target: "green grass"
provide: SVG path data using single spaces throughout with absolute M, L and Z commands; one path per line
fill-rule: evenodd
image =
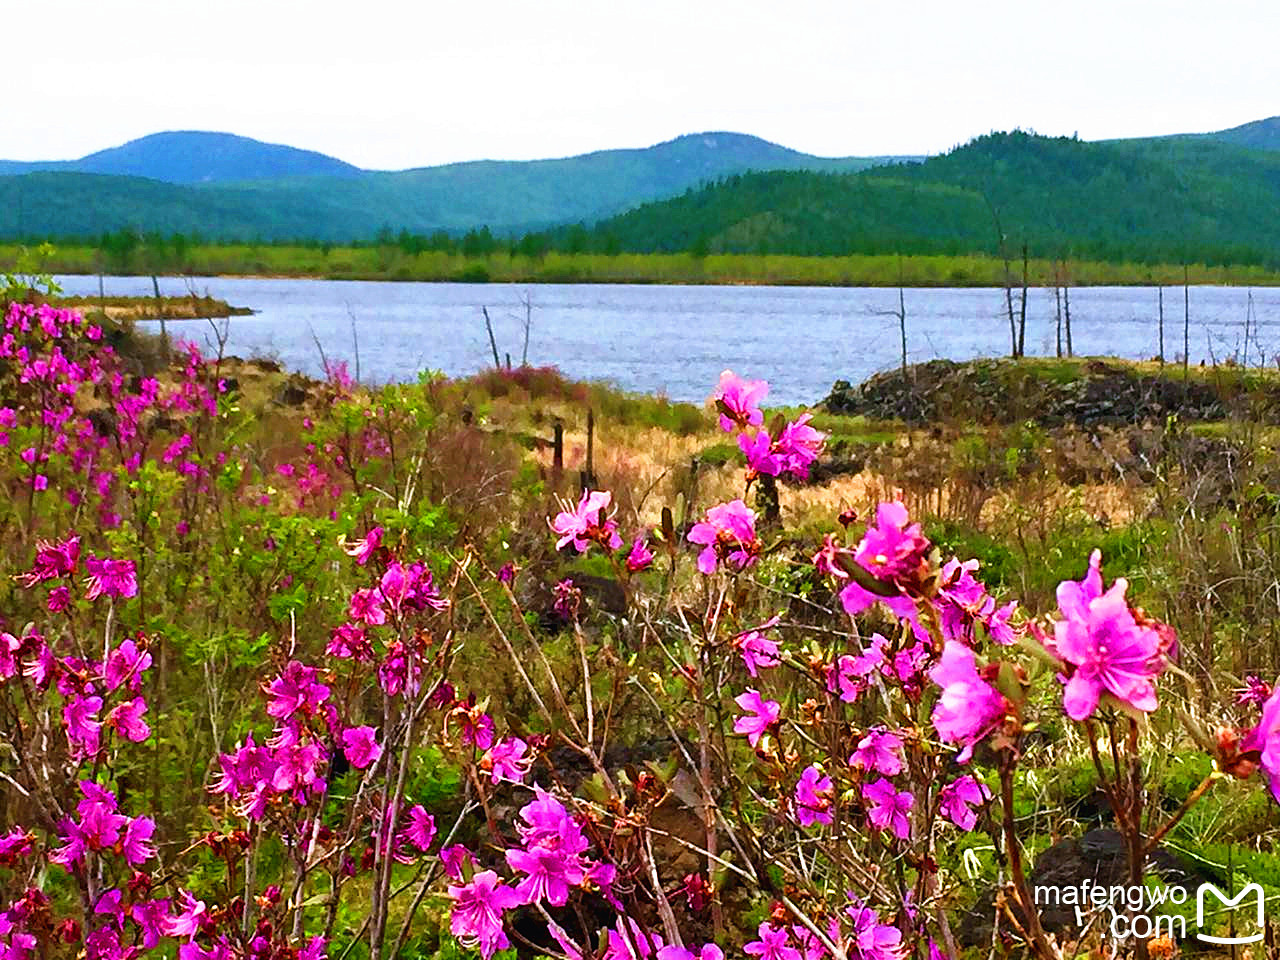
M 186 247 L 182 253 L 140 247 L 124 261 L 107 257 L 91 245 L 60 246 L 43 268 L 55 273 L 148 275 L 158 273 L 200 276 L 239 275 L 406 281 L 557 283 L 730 284 L 895 287 L 995 287 L 1004 283 L 1004 266 L 998 258 L 981 255 L 897 255 L 809 256 L 730 254 L 700 256 L 690 253 L 656 254 L 575 254 L 552 252 L 536 257 L 502 251 L 471 258 L 460 253 L 425 251 L 414 255 L 394 246 L 331 247 L 276 245 L 223 244 Z M 1175 264 L 1151 265 L 1127 262 L 1072 261 L 1072 282 L 1074 286 L 1182 284 L 1183 268 Z M 1188 268 L 1192 285 L 1280 286 L 1280 273 L 1253 266 L 1210 266 L 1195 264 Z M 1032 286 L 1053 284 L 1053 264 L 1047 260 L 1032 260 L 1029 269 Z M 17 262 L 21 247 L 0 244 L 0 273 Z

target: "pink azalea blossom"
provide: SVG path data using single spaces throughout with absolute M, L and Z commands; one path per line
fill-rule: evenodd
M 646 570 L 653 564 L 654 555 L 648 548 L 645 536 L 639 535 L 634 541 L 625 562 L 628 571 L 634 573 Z
M 957 758 L 959 762 L 967 762 L 975 744 L 990 732 L 1003 718 L 1008 708 L 1004 696 L 977 674 L 975 653 L 962 643 L 947 640 L 938 664 L 929 672 L 930 679 L 941 688 L 942 692 L 932 714 L 933 724 L 943 742 L 963 744 L 963 749 Z
M 807 827 L 815 823 L 832 824 L 831 804 L 833 785 L 831 778 L 823 774 L 816 766 L 811 765 L 805 769 L 796 785 L 794 799 L 796 821 L 802 826 Z
M 179 912 L 166 918 L 162 923 L 162 929 L 166 936 L 192 938 L 199 932 L 201 919 L 207 912 L 206 903 L 197 899 L 188 891 L 179 888 Z
M 465 947 L 479 949 L 485 960 L 489 960 L 496 950 L 509 948 L 510 943 L 502 927 L 502 915 L 504 911 L 518 906 L 521 901 L 520 895 L 514 890 L 502 884 L 493 870 L 487 870 L 475 874 L 471 882 L 462 886 L 449 886 L 447 890 L 454 903 L 451 913 L 451 931 Z
M 710 576 L 715 570 L 718 562 L 723 561 L 740 571 L 754 563 L 763 548 L 754 531 L 755 514 L 739 499 L 709 508 L 703 521 L 694 525 L 688 535 L 689 542 L 705 546 L 698 558 L 698 570 Z
M 403 831 L 403 836 L 411 843 L 425 853 L 430 847 L 436 833 L 435 818 L 420 805 L 414 805 L 409 810 L 407 816 L 408 821 Z
M 736 719 L 733 732 L 746 735 L 751 746 L 756 747 L 764 734 L 777 723 L 780 715 L 780 705 L 776 701 L 766 700 L 754 689 L 748 688 L 746 692 L 735 698 L 735 703 L 749 713 Z
M 1258 753 L 1260 765 L 1274 799 L 1280 803 L 1280 682 L 1279 680 L 1262 706 L 1261 717 L 1257 726 L 1248 732 L 1241 742 L 1240 748 L 1243 753 Z
M 849 766 L 859 767 L 869 772 L 878 772 L 886 776 L 893 776 L 902 771 L 901 749 L 902 743 L 900 736 L 877 727 L 861 739 L 856 750 L 849 758 Z
M 901 839 L 908 839 L 911 833 L 910 812 L 914 804 L 914 797 L 909 791 L 898 792 L 890 780 L 880 779 L 872 783 L 864 785 L 862 790 L 864 798 L 869 801 L 868 818 L 873 825 L 881 829 L 889 830 Z
M 156 849 L 151 840 L 155 830 L 155 821 L 148 817 L 140 816 L 130 820 L 125 829 L 125 833 L 121 845 L 121 852 L 131 866 L 140 866 L 155 855 Z
M 902 933 L 898 928 L 881 922 L 874 910 L 856 903 L 846 910 L 852 921 L 852 930 L 847 941 L 847 960 L 901 960 L 907 953 L 902 944 Z
M 1137 623 L 1125 599 L 1127 580 L 1119 577 L 1107 591 L 1102 591 L 1101 554 L 1096 549 L 1090 557 L 1089 571 L 1083 581 L 1064 581 L 1058 587 L 1058 603 L 1064 617 L 1055 624 L 1053 651 L 1073 667 L 1064 692 L 1063 708 L 1071 719 L 1081 721 L 1092 715 L 1102 695 L 1108 695 L 1121 705 L 1137 711 L 1150 712 L 1156 708 L 1157 700 L 1153 681 L 1164 668 L 1163 643 L 1160 631 L 1153 626 Z
M 962 829 L 967 831 L 973 829 L 978 819 L 977 813 L 971 808 L 981 805 L 991 798 L 991 794 L 984 784 L 969 775 L 965 775 L 945 785 L 939 793 L 939 800 L 941 813 Z
M 930 542 L 924 537 L 919 523 L 909 523 L 909 515 L 905 505 L 896 501 L 886 501 L 878 505 L 875 524 L 868 529 L 855 551 L 854 560 L 873 575 L 882 580 L 913 580 L 931 547 Z
M 623 544 L 617 532 L 617 524 L 605 514 L 612 501 L 611 493 L 604 491 L 584 491 L 581 500 L 575 508 L 564 502 L 564 509 L 550 523 L 551 529 L 561 537 L 557 542 L 557 549 L 562 549 L 570 542 L 579 553 L 586 551 L 594 541 L 609 550 L 619 549 Z
M 91 755 L 99 751 L 101 723 L 98 717 L 98 713 L 103 704 L 102 698 L 97 696 L 73 696 L 64 707 L 63 713 L 68 741 L 77 756 Z
M 382 754 L 382 748 L 377 742 L 375 729 L 371 726 L 360 726 L 346 729 L 341 733 L 344 753 L 351 765 L 357 769 L 365 769 L 378 760 Z
M 808 425 L 813 415 L 805 412 L 794 421 L 785 425 L 774 443 L 774 449 L 780 462 L 782 470 L 800 479 L 807 479 L 809 475 L 809 468 L 821 452 L 827 435 Z
M 29 588 L 37 582 L 70 576 L 74 574 L 78 564 L 80 553 L 80 538 L 74 535 L 56 543 L 43 540 L 37 541 L 35 559 L 31 571 L 18 577 L 19 581 Z
M 743 952 L 760 960 L 802 960 L 799 951 L 790 944 L 790 934 L 786 927 L 775 928 L 767 920 L 758 926 L 758 940 L 746 943 L 742 948 Z
M 126 639 L 109 654 L 104 666 L 104 678 L 108 691 L 114 691 L 127 681 L 131 690 L 137 692 L 142 686 L 142 675 L 151 665 L 153 661 L 152 654 L 139 648 L 133 639 Z
M 146 700 L 140 696 L 128 701 L 122 702 L 111 710 L 107 716 L 106 723 L 114 728 L 120 735 L 133 742 L 143 742 L 149 737 L 150 729 L 143 717 L 147 710 Z
M 463 844 L 455 844 L 441 849 L 440 855 L 445 875 L 453 880 L 462 880 L 464 873 L 464 867 L 470 866 L 473 862 L 473 858 L 469 850 Z
M 344 552 L 353 557 L 358 565 L 362 566 L 366 565 L 380 545 L 384 529 L 380 526 L 374 526 L 363 539 L 343 544 Z
M 495 743 L 481 759 L 480 767 L 489 771 L 491 779 L 494 783 L 503 782 L 522 783 L 532 764 L 532 758 L 523 756 L 528 745 L 522 739 L 511 737 Z
M 273 718 L 283 720 L 300 711 L 307 715 L 313 713 L 329 698 L 330 688 L 317 680 L 317 670 L 294 660 L 287 664 L 282 674 L 274 679 L 266 688 L 268 701 L 266 711 Z
M 136 595 L 137 587 L 134 563 L 130 560 L 116 560 L 90 555 L 85 561 L 85 568 L 89 576 L 87 582 L 86 599 L 93 601 L 101 594 L 113 598 L 127 599 Z
M 739 650 L 749 675 L 756 679 L 759 669 L 774 668 L 780 664 L 778 642 L 768 638 L 758 629 L 739 634 L 732 643 Z M 774 617 L 767 624 L 762 624 L 760 629 L 766 629 L 778 623 L 778 618 Z
M 719 383 L 712 397 L 719 412 L 719 422 L 723 431 L 730 432 L 736 427 L 740 429 L 763 424 L 764 416 L 758 405 L 768 393 L 768 384 L 764 381 L 746 381 L 738 377 L 731 370 L 724 370 L 721 375 Z

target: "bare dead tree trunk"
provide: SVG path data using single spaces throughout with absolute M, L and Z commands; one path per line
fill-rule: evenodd
M 908 352 L 904 289 L 900 284 L 899 291 L 899 309 L 898 314 L 901 345 L 901 367 L 904 385 L 905 386 L 907 378 Z
M 500 370 L 501 363 L 496 346 L 496 342 L 487 308 L 482 306 L 482 310 L 491 346 L 494 362 L 494 366 L 495 370 Z
M 1028 284 L 1028 246 L 1024 243 L 1022 247 L 1022 275 L 1021 296 L 1017 343 L 1017 357 L 1025 356 L 1026 312 L 1027 306 Z
M 1069 283 L 1064 282 L 1063 291 L 1064 327 L 1065 331 L 1067 358 L 1074 357 L 1071 328 L 1071 319 L 1069 301 Z M 1064 274 L 1064 281 L 1068 279 Z
M 1189 363 L 1189 269 L 1184 262 L 1184 341 L 1183 362 L 1184 384 L 1187 380 L 1189 375 L 1188 369 Z
M 1018 357 L 1017 331 L 1012 298 L 1012 284 L 1011 265 L 1007 250 L 1006 239 L 999 217 L 998 209 L 985 190 L 983 196 L 987 203 L 991 213 L 998 243 L 998 251 L 1003 263 L 1004 271 L 1004 287 L 1006 306 L 1011 338 L 1011 356 Z
M 527 358 L 531 324 L 531 313 L 532 307 L 531 296 L 527 290 L 522 299 L 525 310 L 523 345 L 521 367 L 525 367 L 528 365 Z
M 1058 283 L 1058 274 L 1055 262 L 1054 272 L 1055 315 L 1056 343 L 1056 355 L 1059 359 L 1063 356 L 1061 288 Z
M 1163 286 L 1158 286 L 1158 316 L 1159 348 L 1158 357 L 1160 365 L 1163 368 L 1165 361 L 1164 322 L 1163 297 Z

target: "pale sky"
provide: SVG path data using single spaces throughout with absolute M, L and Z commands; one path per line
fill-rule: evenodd
M 366 168 L 395 169 L 474 159 L 530 159 L 657 143 L 684 133 L 719 130 L 749 133 L 800 150 L 826 156 L 937 153 L 985 132 L 1016 127 L 1092 139 L 1215 130 L 1280 113 L 1280 5 L 1273 0 L 1016 0 L 829 1 L 730 0 L 519 0 L 343 0 L 0 0 L 8 52 L 0 118 L 0 159 L 70 159 L 153 132 L 180 128 L 223 131 L 320 151 Z

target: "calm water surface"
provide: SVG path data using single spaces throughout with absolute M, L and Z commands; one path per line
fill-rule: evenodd
M 445 284 L 264 279 L 160 278 L 163 295 L 208 294 L 258 313 L 228 320 L 228 354 L 273 356 L 291 368 L 319 375 L 322 368 L 317 338 L 330 360 L 343 359 L 355 371 L 354 327 L 362 379 L 368 382 L 412 381 L 425 368 L 463 376 L 493 364 L 480 307 L 488 307 L 500 352 L 521 362 L 525 294 L 533 300 L 528 359 L 534 365 L 554 364 L 572 378 L 609 381 L 629 391 L 664 392 L 674 400 L 702 402 L 724 369 L 771 381 L 770 403 L 803 404 L 819 401 L 837 378 L 858 382 L 872 373 L 898 365 L 897 290 L 846 288 L 585 285 Z M 1001 289 L 930 289 L 906 291 L 909 360 L 960 359 L 1007 354 L 1010 340 Z M 1260 289 L 1250 292 L 1240 288 L 1196 287 L 1190 290 L 1190 354 L 1193 364 L 1245 355 L 1245 321 L 1249 316 L 1248 361 L 1280 355 L 1280 289 Z M 1070 293 L 1075 353 L 1148 359 L 1158 351 L 1157 292 L 1152 288 L 1079 288 Z M 1031 290 L 1028 301 L 1027 354 L 1054 354 L 1055 309 L 1052 291 Z M 1182 288 L 1165 288 L 1166 358 L 1182 355 Z M 151 278 L 106 277 L 106 295 L 151 295 Z M 171 322 L 171 333 L 210 346 L 214 341 L 207 321 Z M 67 294 L 97 295 L 98 277 L 59 277 Z

